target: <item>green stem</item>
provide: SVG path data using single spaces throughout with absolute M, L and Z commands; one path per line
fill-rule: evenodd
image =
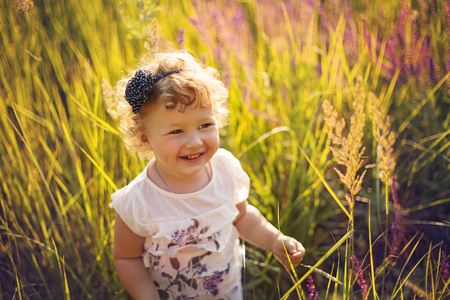
M 388 239 L 389 233 L 388 235 L 389 229 L 389 191 L 388 178 L 385 178 L 385 242 L 384 253 L 384 257 L 387 258 L 388 252 L 388 245 L 389 241 Z M 384 298 L 384 296 L 386 277 L 385 268 L 383 268 L 383 272 L 382 274 L 383 278 L 382 283 L 382 293 L 381 298 Z

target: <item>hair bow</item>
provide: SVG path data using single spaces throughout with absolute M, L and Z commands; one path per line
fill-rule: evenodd
M 182 69 L 167 72 L 158 76 L 154 76 L 150 71 L 146 70 L 138 70 L 135 74 L 135 76 L 128 81 L 125 91 L 125 98 L 132 107 L 133 113 L 137 114 L 148 99 L 151 91 L 156 83 L 161 79 L 165 77 L 174 73 L 179 73 Z

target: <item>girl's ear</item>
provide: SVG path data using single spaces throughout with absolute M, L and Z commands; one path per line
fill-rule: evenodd
M 148 149 L 152 151 L 153 150 L 147 136 L 144 134 L 141 135 L 141 140 L 144 146 Z

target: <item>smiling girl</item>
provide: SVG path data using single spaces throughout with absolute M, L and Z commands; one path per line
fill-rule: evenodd
M 121 81 L 117 86 L 118 96 L 111 114 L 119 118 L 128 148 L 144 158 L 152 158 L 145 169 L 130 183 L 113 194 L 111 206 L 116 212 L 114 235 L 114 260 L 118 276 L 125 288 L 134 299 L 242 299 L 241 269 L 243 260 L 239 237 L 273 253 L 288 268 L 290 260 L 294 266 L 299 264 L 305 253 L 303 246 L 293 238 L 285 236 L 267 221 L 256 208 L 247 203 L 250 181 L 237 159 L 227 150 L 220 148 L 219 129 L 225 125 L 228 115 L 227 100 L 228 94 L 215 69 L 203 66 L 188 53 L 158 53 L 152 62 L 136 72 L 135 76 Z

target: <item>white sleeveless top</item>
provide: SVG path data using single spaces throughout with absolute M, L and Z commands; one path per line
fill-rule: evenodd
M 220 148 L 210 161 L 212 173 L 210 182 L 199 191 L 187 194 L 174 194 L 161 189 L 150 180 L 147 175 L 149 165 L 128 185 L 117 191 L 111 196 L 113 201 L 111 205 L 133 232 L 146 238 L 142 255 L 145 267 L 149 268 L 155 285 L 158 289 L 161 299 L 242 299 L 241 273 L 242 263 L 242 252 L 239 243 L 239 234 L 233 222 L 238 214 L 237 204 L 247 199 L 249 191 L 249 177 L 242 169 L 238 160 L 229 152 Z

